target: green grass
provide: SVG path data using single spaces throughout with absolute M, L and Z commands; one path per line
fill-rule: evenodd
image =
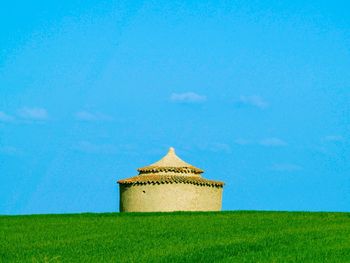
M 55 215 L 7 216 L 0 216 L 0 262 L 6 262 L 270 262 L 350 262 L 350 213 L 314 213 L 292 212 L 242 212 L 174 213 L 87 214 Z

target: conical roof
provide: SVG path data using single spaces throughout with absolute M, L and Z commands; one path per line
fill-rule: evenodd
M 204 171 L 184 161 L 176 155 L 174 147 L 170 147 L 167 154 L 161 159 L 158 161 L 148 166 L 143 167 L 138 169 L 141 175 L 143 173 L 156 172 L 166 171 L 183 172 L 191 172 L 197 174 L 203 173 Z
M 144 184 L 168 184 L 179 183 L 200 185 L 204 186 L 223 187 L 224 183 L 219 181 L 209 180 L 204 178 L 203 179 L 201 175 L 204 171 L 184 161 L 176 155 L 174 148 L 170 147 L 168 153 L 160 160 L 148 166 L 137 169 L 139 171 L 139 175 L 130 178 L 124 179 L 118 181 L 119 184 L 135 185 Z

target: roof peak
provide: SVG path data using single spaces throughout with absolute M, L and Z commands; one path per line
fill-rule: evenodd
M 181 158 L 176 155 L 175 150 L 173 147 L 170 147 L 167 153 L 163 158 L 156 162 L 150 165 L 150 166 L 165 167 L 191 167 L 192 165 L 187 163 L 181 159 Z
M 190 164 L 184 161 L 179 157 L 176 155 L 174 147 L 170 147 L 166 155 L 158 161 L 148 166 L 137 169 L 141 172 L 143 171 L 158 170 L 162 170 L 166 168 L 169 169 L 173 168 L 178 169 L 191 170 L 196 173 L 200 173 L 204 172 L 201 169 L 197 168 Z
M 174 147 L 170 147 L 168 151 L 168 155 L 170 153 L 176 154 L 175 151 Z

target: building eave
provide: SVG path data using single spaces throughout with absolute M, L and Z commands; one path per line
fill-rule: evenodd
M 199 176 L 165 175 L 154 174 L 150 174 L 148 175 L 139 175 L 129 178 L 117 181 L 118 184 L 125 185 L 142 185 L 149 184 L 153 185 L 162 184 L 176 184 L 180 183 L 187 184 L 191 184 L 204 186 L 223 187 L 224 183 L 220 181 L 210 180 L 203 178 Z

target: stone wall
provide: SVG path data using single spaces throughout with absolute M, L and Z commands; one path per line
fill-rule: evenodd
M 141 212 L 172 211 L 220 211 L 222 206 L 222 194 L 223 188 L 215 186 L 204 186 L 191 184 L 175 183 L 169 184 L 154 184 L 134 185 L 120 184 L 120 212 Z

